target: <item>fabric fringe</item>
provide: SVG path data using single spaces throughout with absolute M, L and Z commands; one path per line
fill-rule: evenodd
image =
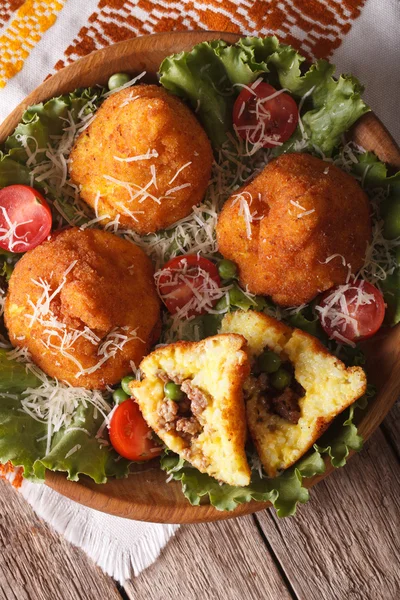
M 141 523 L 101 513 L 78 504 L 64 497 L 44 485 L 34 484 L 24 481 L 20 491 L 38 515 L 51 525 L 56 531 L 64 536 L 68 541 L 84 550 L 91 559 L 100 566 L 103 571 L 115 579 L 122 585 L 133 576 L 136 576 L 155 561 L 164 547 L 177 530 L 180 525 L 164 525 L 149 523 Z

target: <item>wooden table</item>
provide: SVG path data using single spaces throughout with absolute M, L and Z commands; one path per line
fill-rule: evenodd
M 313 490 L 311 503 L 299 508 L 296 517 L 281 520 L 270 510 L 233 520 L 210 524 L 182 526 L 156 563 L 122 589 L 89 560 L 84 553 L 50 530 L 44 522 L 36 516 L 22 497 L 5 482 L 0 482 L 0 600 L 114 600 L 128 599 L 143 600 L 284 600 L 296 598 L 307 600 L 397 600 L 400 595 L 400 406 L 396 406 L 382 426 L 367 443 L 362 453 L 354 457 L 345 469 L 340 469 Z

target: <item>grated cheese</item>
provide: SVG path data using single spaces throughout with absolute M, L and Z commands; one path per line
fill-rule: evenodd
M 6 223 L 6 227 L 0 227 L 0 240 L 4 241 L 8 240 L 8 248 L 12 253 L 16 245 L 21 245 L 26 247 L 30 244 L 26 241 L 27 239 L 28 231 L 22 235 L 17 235 L 17 228 L 27 224 L 32 223 L 32 220 L 21 222 L 12 222 L 5 207 L 0 205 L 0 209 L 3 215 L 4 219 Z
M 184 285 L 191 290 L 192 294 L 188 302 L 175 313 L 174 319 L 186 319 L 191 318 L 192 313 L 202 314 L 204 312 L 212 313 L 214 304 L 233 286 L 228 286 L 220 287 L 216 281 L 214 281 L 208 272 L 200 267 L 193 268 L 188 265 L 187 261 L 183 259 L 178 269 L 160 270 L 156 272 L 154 276 L 158 292 L 163 299 L 176 298 L 176 286 Z M 170 286 L 171 292 L 167 293 Z M 159 283 L 162 277 L 162 284 Z
M 165 196 L 168 196 L 175 192 L 176 192 L 191 186 L 191 183 L 186 183 L 181 185 L 170 189 L 165 192 Z
M 303 123 L 301 117 L 301 111 L 304 104 L 306 100 L 309 96 L 311 96 L 314 91 L 315 87 L 315 85 L 303 95 L 299 103 L 298 110 L 298 121 L 299 127 L 304 141 L 305 140 L 309 139 L 305 131 Z
M 106 416 L 111 409 L 108 401 L 109 397 L 108 393 L 71 386 L 50 378 L 36 365 L 31 361 L 27 354 L 22 357 L 23 350 L 19 350 L 26 369 L 36 375 L 41 382 L 40 386 L 36 388 L 28 388 L 22 393 L 21 410 L 37 421 L 47 423 L 46 446 L 46 453 L 50 452 L 53 435 L 63 428 L 67 431 L 82 430 L 90 436 L 90 432 L 84 428 L 76 427 L 72 425 L 77 409 L 82 405 L 86 407 L 91 404 L 95 410 Z M 9 359 L 14 358 L 14 351 L 7 353 Z
M 65 456 L 65 460 L 72 456 L 74 454 L 81 449 L 82 446 L 79 443 L 72 448 L 70 450 Z
M 192 161 L 190 161 L 188 162 L 178 169 L 174 176 L 172 177 L 168 183 L 169 185 L 173 183 L 180 173 L 185 169 L 192 164 Z
M 312 209 L 298 214 L 296 219 L 299 219 L 309 215 L 315 212 L 315 209 Z
M 108 98 L 108 97 L 134 85 L 139 81 L 146 75 L 146 71 L 143 71 L 143 72 L 133 78 L 124 84 L 119 87 L 107 92 L 103 95 L 104 98 Z
M 124 158 L 115 156 L 113 158 L 118 161 L 122 162 L 126 162 L 128 163 L 141 160 L 147 160 L 153 158 L 157 158 L 159 155 L 157 151 L 153 149 L 149 149 L 146 154 L 129 157 Z
M 252 233 L 251 224 L 253 221 L 253 216 L 250 211 L 250 207 L 252 203 L 253 198 L 249 192 L 246 191 L 239 194 L 232 195 L 233 199 L 232 206 L 239 202 L 239 207 L 238 216 L 243 216 L 245 221 L 247 239 L 252 239 Z M 249 196 L 247 200 L 245 196 Z
M 122 108 L 133 102 L 139 98 L 141 97 L 138 95 L 133 95 L 134 92 L 132 91 L 128 97 L 120 104 L 120 108 Z
M 218 250 L 215 233 L 219 209 L 228 197 L 235 195 L 246 224 L 246 234 L 251 238 L 251 222 L 260 218 L 251 209 L 252 198 L 238 192 L 239 188 L 265 167 L 271 158 L 271 149 L 263 147 L 266 128 L 262 126 L 246 129 L 246 139 L 242 139 L 235 128 L 235 135 L 228 134 L 227 140 L 217 152 L 208 189 L 204 201 L 189 215 L 161 233 L 142 236 L 120 224 L 120 215 L 105 225 L 105 229 L 141 246 L 154 262 L 158 271 L 167 260 L 181 253 L 200 254 L 212 258 Z M 76 138 L 95 119 L 96 99 L 88 102 L 75 119 L 68 113 L 62 135 L 52 137 L 52 143 L 46 148 L 41 148 L 28 137 L 20 140 L 27 153 L 32 185 L 41 182 L 54 200 L 53 205 L 58 213 L 58 223 L 91 227 L 111 217 L 98 215 L 99 191 L 96 195 L 93 212 L 80 200 L 79 190 L 68 177 L 69 154 Z M 22 410 L 37 420 L 48 423 L 47 447 L 50 451 L 52 436 L 63 427 L 70 427 L 79 406 L 91 404 L 104 418 L 103 428 L 97 432 L 99 444 L 107 445 L 101 436 L 111 417 L 108 401 L 110 391 L 103 393 L 65 385 L 48 378 L 31 362 L 26 349 L 15 349 L 8 353 L 9 357 L 26 363 L 28 369 L 40 374 L 41 386 L 35 390 L 25 390 Z M 196 308 L 213 313 L 222 313 L 212 308 L 216 298 L 228 297 L 230 286 L 219 287 L 208 280 L 200 290 L 187 273 L 183 275 L 186 284 L 193 289 L 192 305 L 188 305 L 176 315 L 163 314 L 165 329 L 162 341 L 166 343 L 180 339 L 200 339 L 201 333 L 196 316 L 183 320 L 189 311 Z M 43 288 L 42 299 L 38 307 L 32 306 L 32 314 L 27 316 L 34 323 L 37 318 L 46 326 L 43 344 L 71 355 L 74 342 L 82 336 L 96 346 L 101 342 L 90 329 L 69 331 L 50 314 L 44 312 L 52 293 L 43 280 L 36 284 Z M 396 266 L 392 250 L 400 245 L 400 240 L 385 241 L 382 234 L 382 223 L 378 220 L 374 226 L 373 239 L 368 248 L 365 265 L 354 277 L 362 277 L 379 284 Z M 111 183 L 125 187 L 129 195 L 129 202 L 136 198 L 142 203 L 149 199 L 159 203 L 163 199 L 152 193 L 157 184 L 155 165 L 151 165 L 149 182 L 144 188 L 104 175 Z M 123 331 L 116 329 L 100 345 L 96 370 L 109 358 L 135 337 L 136 331 Z M 357 161 L 357 154 L 364 150 L 353 144 L 346 144 L 341 153 L 333 162 L 349 172 Z M 336 300 L 340 307 L 335 317 L 339 321 L 354 325 L 343 300 L 344 286 Z M 149 149 L 145 155 L 114 158 L 120 162 L 131 162 L 159 157 L 155 149 Z M 289 312 L 299 312 L 303 307 L 284 309 L 269 306 L 265 311 L 279 319 Z M 295 143 L 294 150 L 299 151 L 310 145 L 300 117 L 299 125 L 303 138 Z M 268 118 L 264 98 L 255 103 L 255 112 L 259 117 Z M 123 86 L 102 96 L 107 97 L 139 81 L 145 72 Z M 164 197 L 168 197 L 191 184 L 185 184 L 168 189 Z M 121 213 L 129 214 L 135 221 L 135 215 L 145 211 L 134 212 L 121 203 Z M 168 182 L 171 186 L 182 171 L 189 166 L 190 162 L 182 166 Z M 137 100 L 133 90 L 120 107 Z M 382 189 L 374 193 L 376 208 L 382 199 Z M 313 92 L 313 88 L 302 97 L 299 106 L 300 112 L 307 97 Z M 306 215 L 311 213 L 296 202 L 290 202 Z M 131 362 L 132 372 L 140 380 L 140 370 Z M 258 135 L 262 143 L 252 144 L 250 139 Z M 345 266 L 345 258 L 335 254 L 324 261 L 327 262 L 339 256 Z M 339 334 L 336 341 L 350 343 L 347 339 Z M 270 137 L 269 142 L 279 147 L 279 141 Z M 252 86 L 253 90 L 263 80 L 259 78 Z M 369 302 L 365 295 L 356 301 Z M 359 181 L 365 185 L 367 172 Z M 327 307 L 324 319 L 330 318 Z M 205 72 L 210 65 L 205 65 L 201 70 Z M 350 268 L 347 285 L 350 285 Z M 379 215 L 377 207 L 373 215 Z M 315 147 L 324 159 L 323 153 Z

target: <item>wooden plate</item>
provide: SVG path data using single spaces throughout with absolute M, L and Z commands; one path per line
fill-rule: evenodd
M 63 474 L 47 472 L 46 484 L 62 494 L 78 502 L 101 511 L 131 519 L 167 523 L 192 523 L 231 518 L 264 509 L 269 503 L 252 502 L 239 506 L 234 512 L 221 512 L 206 504 L 196 507 L 191 506 L 181 493 L 181 484 L 174 482 L 166 483 L 166 475 L 155 465 L 140 466 L 134 474 L 123 480 L 113 480 L 103 485 L 97 485 L 87 478 L 83 478 L 77 483 L 67 481 Z M 198 42 L 221 38 L 233 44 L 239 36 L 227 33 L 199 31 L 150 35 L 126 41 L 93 53 L 52 76 L 27 97 L 9 116 L 0 127 L 0 142 L 4 141 L 21 119 L 22 113 L 28 106 L 61 94 L 69 92 L 76 88 L 106 83 L 111 74 L 122 71 L 138 74 L 144 70 L 155 77 L 162 59 L 170 54 L 190 49 Z M 363 413 L 359 422 L 359 430 L 364 439 L 368 438 L 380 424 L 400 394 L 400 327 L 378 333 L 366 347 L 369 380 L 377 386 L 378 394 Z M 400 169 L 400 151 L 391 136 L 373 113 L 368 113 L 357 122 L 351 133 L 352 139 L 369 150 L 373 150 L 382 160 Z M 306 481 L 309 488 L 334 470 L 327 460 L 325 474 Z

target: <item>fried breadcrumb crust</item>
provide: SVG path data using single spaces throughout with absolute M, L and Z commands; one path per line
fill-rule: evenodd
M 160 304 L 153 280 L 153 268 L 150 260 L 140 248 L 130 242 L 100 230 L 71 228 L 58 234 L 24 255 L 17 264 L 11 277 L 5 307 L 5 321 L 13 346 L 28 348 L 33 361 L 50 376 L 75 386 L 91 389 L 104 389 L 106 385 L 112 385 L 131 372 L 130 360 L 138 364 L 158 337 L 160 328 Z M 48 283 L 51 296 L 61 284 L 61 288 L 50 303 L 51 313 L 42 316 L 43 324 L 37 319 L 31 324 L 34 306 L 39 306 L 44 289 L 40 282 Z M 94 367 L 103 356 L 98 354 L 101 343 L 109 353 L 114 346 L 107 343 L 114 330 L 119 337 L 115 340 L 121 349 L 92 373 L 77 376 L 80 368 L 73 359 L 79 362 L 85 370 Z M 99 341 L 95 344 L 86 337 L 80 336 L 73 344 L 64 343 L 64 353 L 60 349 L 62 330 L 53 326 L 54 319 L 73 335 L 89 328 Z M 64 278 L 65 273 L 76 260 L 76 264 Z M 132 339 L 124 343 L 124 335 Z
M 232 196 L 225 204 L 219 216 L 217 227 L 219 250 L 224 257 L 238 264 L 240 281 L 252 293 L 270 296 L 278 304 L 284 306 L 297 306 L 310 301 L 318 294 L 337 284 L 344 284 L 349 272 L 355 273 L 363 264 L 368 242 L 371 236 L 370 208 L 368 198 L 355 179 L 332 164 L 306 154 L 285 154 L 270 162 L 256 178 Z M 253 218 L 249 225 L 252 237 L 248 236 L 242 203 L 238 194 L 247 202 Z
M 246 351 L 246 341 L 241 335 L 216 335 L 199 342 L 179 342 L 157 349 L 143 360 L 140 367 L 144 375 L 144 381 L 131 383 L 131 390 L 138 403 L 145 420 L 170 449 L 184 458 L 200 471 L 228 484 L 242 486 L 248 485 L 250 481 L 250 471 L 245 454 L 246 426 L 245 410 L 242 390 L 244 382 L 249 373 L 249 363 Z M 188 454 L 187 443 L 173 431 L 167 431 L 159 425 L 158 411 L 164 400 L 164 390 L 163 373 L 172 378 L 191 379 L 193 385 L 200 389 L 209 399 L 208 404 L 200 418 L 203 430 L 191 443 Z
M 70 174 L 73 181 L 81 187 L 81 197 L 93 208 L 97 208 L 97 215 L 104 218 L 102 223 L 114 220 L 119 213 L 121 225 L 144 234 L 164 229 L 189 214 L 194 206 L 202 201 L 210 176 L 213 157 L 210 143 L 205 132 L 192 112 L 181 100 L 155 85 L 138 85 L 111 95 L 100 107 L 93 122 L 77 139 L 70 158 Z M 151 157 L 128 162 L 116 159 L 148 155 Z M 145 188 L 153 197 L 140 192 Z M 125 185 L 110 180 L 106 177 L 111 177 Z M 177 175 L 178 170 L 185 166 L 183 170 Z
M 299 400 L 301 416 L 296 425 L 269 411 L 257 394 L 250 395 L 246 405 L 247 418 L 249 430 L 266 473 L 273 477 L 296 462 L 310 448 L 326 429 L 335 417 L 366 392 L 366 375 L 361 367 L 348 368 L 334 356 L 314 337 L 300 330 L 290 328 L 278 321 L 261 313 L 251 311 L 245 312 L 239 311 L 226 315 L 222 322 L 221 333 L 239 333 L 245 336 L 248 341 L 248 349 L 251 357 L 256 359 L 266 347 L 279 354 L 283 360 L 290 360 L 294 366 L 295 378 L 305 390 L 305 396 Z

